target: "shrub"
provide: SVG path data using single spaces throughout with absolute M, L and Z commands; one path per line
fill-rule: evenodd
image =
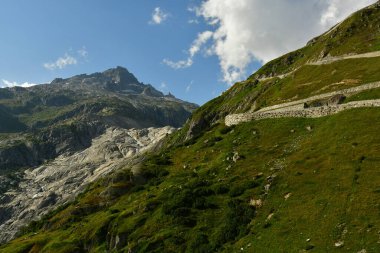
M 223 184 L 217 184 L 212 187 L 212 188 L 216 195 L 217 194 L 224 194 L 228 193 L 230 189 L 228 188 L 229 187 Z
M 234 127 L 229 126 L 231 127 L 227 126 L 223 126 L 219 131 L 220 134 L 224 135 L 230 132 L 233 128 Z
M 208 237 L 208 236 L 202 233 L 197 233 L 193 239 L 188 243 L 188 248 L 187 246 L 186 252 L 202 253 L 206 253 L 211 252 L 213 251 L 212 247 L 209 242 Z
M 237 237 L 241 237 L 247 234 L 248 230 L 247 226 L 253 218 L 256 210 L 245 201 L 235 199 L 228 202 L 228 208 L 225 219 L 225 224 L 219 228 L 216 234 L 214 242 L 216 248 L 219 247 L 225 243 L 235 240 Z

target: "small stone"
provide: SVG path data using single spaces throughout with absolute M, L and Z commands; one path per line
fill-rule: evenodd
M 357 252 L 358 253 L 367 253 L 366 249 L 363 249 Z
M 234 163 L 235 162 L 236 163 L 240 158 L 239 154 L 237 153 L 239 152 L 235 152 L 232 159 Z
M 310 242 L 312 240 L 309 238 L 305 240 L 307 241 L 305 242 Z
M 344 241 L 340 240 L 340 241 L 335 242 L 334 246 L 338 248 L 345 246 L 344 245 Z
M 312 126 L 306 126 L 306 130 L 308 131 L 312 131 L 313 130 Z
M 271 215 L 270 213 L 266 219 L 266 221 L 268 221 L 272 219 L 274 215 L 274 213 L 271 213 Z
M 256 199 L 251 199 L 249 203 L 250 205 L 258 208 L 262 207 L 263 203 L 264 202 L 260 199 L 254 200 Z
M 296 130 L 292 129 L 291 128 L 290 133 L 295 133 L 295 131 Z
M 291 193 L 287 193 L 286 195 L 285 193 L 284 199 L 286 200 L 293 194 Z

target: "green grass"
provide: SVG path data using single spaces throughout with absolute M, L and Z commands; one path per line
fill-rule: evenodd
M 49 107 L 45 106 L 41 106 L 34 110 L 36 111 L 32 113 L 23 114 L 19 115 L 19 117 L 20 121 L 29 126 L 33 126 L 32 125 L 37 123 L 38 122 L 42 123 L 47 124 L 57 118 L 75 109 L 76 105 L 70 105 L 63 107 L 59 107 L 51 106 Z
M 103 181 L 94 185 L 73 204 L 49 218 L 38 235 L 29 234 L 1 247 L 0 252 L 21 252 L 14 249 L 39 245 L 42 253 L 60 249 L 68 249 L 61 252 L 75 252 L 75 248 L 89 247 L 94 253 L 109 248 L 110 234 L 124 239 L 115 252 L 126 252 L 130 248 L 138 252 L 208 252 L 212 251 L 235 252 L 242 248 L 256 252 L 296 252 L 314 246 L 313 252 L 331 252 L 358 251 L 364 248 L 369 252 L 376 252 L 378 237 L 380 214 L 378 204 L 380 197 L 380 179 L 377 169 L 380 163 L 380 139 L 377 126 L 380 118 L 380 110 L 374 108 L 350 110 L 333 116 L 317 119 L 271 119 L 248 123 L 232 128 L 217 125 L 199 137 L 194 144 L 165 150 L 159 155 L 153 156 L 146 161 L 141 169 L 149 180 L 141 186 L 125 185 L 121 195 L 107 190 L 115 184 L 115 180 Z M 264 200 L 262 208 L 254 208 L 248 204 L 251 198 Z M 333 244 L 343 236 L 345 247 L 337 250 Z M 120 182 L 129 182 L 131 178 L 126 169 L 125 176 L 117 176 Z M 270 176 L 274 177 L 267 195 L 264 189 Z M 235 163 L 231 159 L 236 151 L 241 158 Z M 287 200 L 283 198 L 289 192 L 293 195 Z M 314 129 L 310 132 L 305 129 L 309 124 Z M 348 234 L 342 235 L 344 229 L 348 230 Z M 266 220 L 272 212 L 273 218 Z
M 354 101 L 369 100 L 376 99 L 380 99 L 380 88 L 375 89 L 362 92 L 359 93 L 348 97 L 344 100 L 345 103 Z

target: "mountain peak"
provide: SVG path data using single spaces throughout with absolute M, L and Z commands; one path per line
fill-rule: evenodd
M 112 68 L 105 71 L 102 74 L 107 77 L 111 78 L 113 82 L 118 83 L 129 83 L 129 84 L 133 83 L 138 84 L 139 82 L 137 78 L 125 68 L 120 66 L 115 67 L 117 68 Z
M 85 90 L 88 92 L 97 92 L 102 90 L 126 94 L 141 94 L 153 97 L 164 97 L 164 95 L 152 86 L 148 84 L 141 83 L 134 75 L 125 68 L 118 65 L 117 67 L 106 70 L 102 72 L 98 72 L 91 74 L 82 74 L 67 78 L 57 78 L 52 81 L 51 84 L 54 85 L 75 90 Z

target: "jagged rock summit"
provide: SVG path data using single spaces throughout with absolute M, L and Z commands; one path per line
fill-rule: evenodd
M 43 86 L 33 88 L 31 89 L 47 88 L 51 88 L 52 85 L 56 88 L 75 90 L 92 90 L 94 93 L 107 91 L 108 92 L 115 92 L 117 93 L 134 95 L 143 94 L 153 97 L 166 97 L 163 93 L 157 90 L 151 85 L 144 84 L 140 82 L 136 77 L 125 68 L 120 66 L 115 67 L 107 70 L 103 72 L 99 72 L 91 74 L 83 74 L 71 77 L 66 79 L 58 78 L 54 79 L 51 83 Z

